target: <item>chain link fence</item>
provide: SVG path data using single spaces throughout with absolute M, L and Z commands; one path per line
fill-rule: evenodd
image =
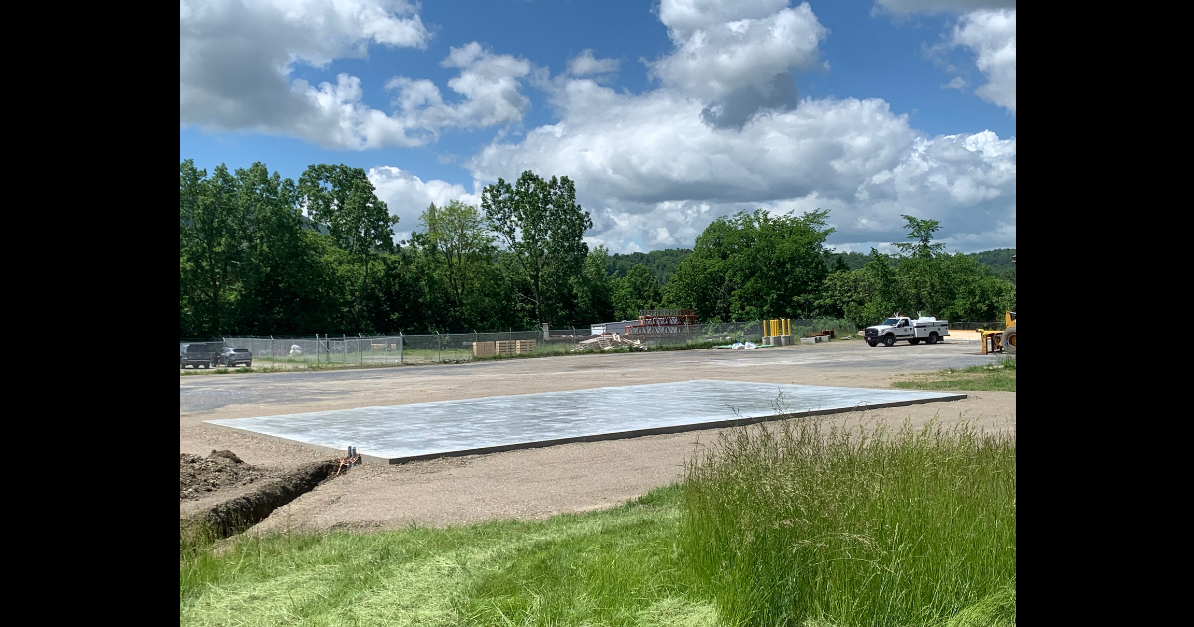
M 294 368 L 432 363 L 460 363 L 474 360 L 474 343 L 523 340 L 534 340 L 534 349 L 520 352 L 528 356 L 562 354 L 578 351 L 577 344 L 593 337 L 588 329 L 551 329 L 546 339 L 541 330 L 482 333 L 447 333 L 443 334 L 350 336 L 321 335 L 301 338 L 226 337 L 210 344 L 215 353 L 224 347 L 250 350 L 254 367 Z M 763 326 L 761 321 L 685 325 L 667 328 L 654 333 L 625 335 L 649 348 L 701 348 L 749 341 L 760 343 Z M 839 336 L 854 334 L 858 330 L 847 321 L 828 319 L 792 319 L 792 334 L 798 337 L 832 329 Z

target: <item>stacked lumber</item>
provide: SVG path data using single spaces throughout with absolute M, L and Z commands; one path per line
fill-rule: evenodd
M 572 352 L 597 349 L 604 350 L 611 350 L 617 348 L 629 348 L 633 350 L 645 350 L 643 343 L 637 340 L 627 339 L 615 333 L 607 333 L 590 339 L 579 342 Z
M 529 354 L 535 351 L 537 344 L 536 340 L 498 340 L 500 341 L 477 342 L 472 343 L 473 351 L 473 356 L 478 357 L 511 356 L 519 354 Z

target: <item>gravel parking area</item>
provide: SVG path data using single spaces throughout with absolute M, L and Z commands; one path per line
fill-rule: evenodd
M 206 455 L 213 449 L 229 449 L 249 464 L 284 469 L 327 457 L 316 450 L 203 423 L 211 418 L 233 418 L 624 385 L 710 379 L 859 387 L 885 387 L 904 374 L 995 362 L 995 356 L 980 356 L 978 344 L 968 342 L 871 348 L 857 339 L 830 343 L 748 351 L 709 350 L 583 355 L 479 362 L 466 364 L 341 371 L 278 373 L 180 377 L 180 453 Z M 384 528 L 414 524 L 443 526 L 501 518 L 534 518 L 611 506 L 674 481 L 695 450 L 716 440 L 716 429 L 622 440 L 573 444 L 479 456 L 415 462 L 398 466 L 364 465 L 281 508 L 258 526 L 264 529 L 351 527 Z M 922 424 L 934 418 L 946 424 L 966 419 L 986 428 L 1015 429 L 1015 393 L 998 392 L 970 393 L 966 400 L 839 415 L 836 420 Z

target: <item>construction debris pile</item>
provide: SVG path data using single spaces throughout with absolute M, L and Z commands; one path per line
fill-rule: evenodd
M 610 350 L 618 348 L 627 348 L 631 350 L 646 350 L 645 345 L 641 341 L 625 338 L 616 333 L 606 333 L 578 343 L 571 351 L 576 352 L 588 350 Z

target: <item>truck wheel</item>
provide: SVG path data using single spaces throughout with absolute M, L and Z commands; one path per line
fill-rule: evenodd
M 877 341 L 869 340 L 868 339 L 867 343 L 870 347 L 874 347 L 877 346 Z
M 930 345 L 935 345 L 938 341 L 939 337 L 936 332 L 931 332 L 926 342 Z
M 909 340 L 909 343 L 914 346 L 919 344 L 920 343 L 920 339 L 918 338 L 914 338 Z
M 1003 333 L 1001 339 L 1005 354 L 1016 354 L 1016 325 L 1008 328 Z
M 888 334 L 883 338 L 883 343 L 885 347 L 890 347 L 894 346 L 896 340 L 893 334 Z

